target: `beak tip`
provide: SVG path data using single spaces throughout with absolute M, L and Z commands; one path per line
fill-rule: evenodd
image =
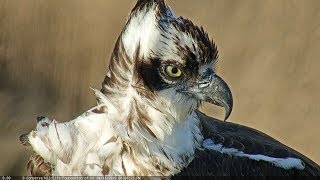
M 233 108 L 233 99 L 232 94 L 229 88 L 228 87 L 227 93 L 228 91 L 227 96 L 224 97 L 226 98 L 222 98 L 225 100 L 223 104 L 223 106 L 225 110 L 225 116 L 224 121 L 226 121 L 230 116 L 232 112 Z
M 226 114 L 225 115 L 224 121 L 225 121 L 230 117 L 232 110 L 232 106 L 230 107 L 226 107 L 225 110 Z

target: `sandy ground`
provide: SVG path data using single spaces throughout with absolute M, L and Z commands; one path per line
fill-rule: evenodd
M 229 84 L 233 92 L 235 101 L 234 110 L 229 120 L 238 123 L 256 128 L 274 137 L 320 163 L 320 122 L 319 118 L 320 110 L 320 78 L 320 2 L 316 0 L 259 1 L 255 0 L 204 0 L 200 1 L 184 0 L 169 1 L 177 15 L 186 17 L 203 26 L 218 45 L 220 56 L 218 72 Z M 114 43 L 125 22 L 127 16 L 135 1 L 131 0 L 112 1 L 108 0 L 74 0 L 70 1 L 58 0 L 45 1 L 39 0 L 22 1 L 14 0 L 0 0 L 0 136 L 1 142 L 0 155 L 0 175 L 25 175 L 25 165 L 31 152 L 19 145 L 18 136 L 22 133 L 30 131 L 35 126 L 35 116 L 40 115 L 49 116 L 61 121 L 72 119 L 95 104 L 94 96 L 89 87 L 100 88 Z M 204 112 L 218 118 L 223 118 L 223 111 L 213 106 L 204 106 Z

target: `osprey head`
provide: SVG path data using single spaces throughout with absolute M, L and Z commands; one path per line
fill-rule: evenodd
M 117 68 L 122 72 L 127 74 L 124 79 L 136 79 L 128 82 L 133 82 L 142 81 L 143 86 L 151 92 L 166 99 L 169 99 L 172 106 L 185 106 L 191 110 L 195 110 L 202 101 L 206 101 L 225 108 L 226 112 L 225 120 L 227 119 L 232 111 L 233 101 L 231 92 L 227 84 L 216 73 L 214 67 L 218 57 L 218 51 L 216 46 L 203 29 L 195 25 L 189 20 L 175 16 L 170 7 L 165 4 L 163 0 L 139 0 L 130 15 L 125 27 L 120 36 L 116 46 L 118 54 L 114 52 L 113 57 L 113 61 L 122 61 L 127 58 L 125 65 L 122 63 L 111 62 L 111 71 Z M 117 60 L 121 49 L 126 54 L 121 60 Z M 129 69 L 130 65 L 132 65 L 133 69 Z

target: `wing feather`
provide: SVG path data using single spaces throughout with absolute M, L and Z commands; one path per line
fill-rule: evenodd
M 27 172 L 32 176 L 51 176 L 52 174 L 52 169 L 53 169 L 50 163 L 46 162 L 41 156 L 36 153 L 32 154 L 28 162 L 27 167 Z
M 233 123 L 225 122 L 209 117 L 198 111 L 198 113 L 202 126 L 202 132 L 204 136 L 204 139 L 209 139 L 225 148 L 241 151 L 241 152 L 252 155 L 256 157 L 260 155 L 265 157 L 276 158 L 289 158 L 301 160 L 304 166 L 303 170 L 296 168 L 284 168 L 275 166 L 273 162 L 266 161 L 259 159 L 255 160 L 244 156 L 238 156 L 213 150 L 206 149 L 197 151 L 193 162 L 178 175 L 218 175 L 231 176 L 248 175 L 263 176 L 267 175 L 272 176 L 304 176 L 308 175 L 313 176 L 320 176 L 320 167 L 314 162 L 298 152 L 290 148 L 269 136 L 254 129 Z

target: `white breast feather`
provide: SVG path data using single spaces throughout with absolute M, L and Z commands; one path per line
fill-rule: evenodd
M 166 175 L 171 175 L 177 173 L 192 160 L 195 149 L 199 147 L 202 140 L 202 136 L 199 127 L 199 120 L 195 112 L 185 118 L 185 121 L 173 123 L 167 120 L 164 115 L 149 107 L 150 113 L 155 113 L 154 120 L 154 124 L 149 128 L 156 131 L 160 138 L 156 139 L 138 126 L 129 136 L 129 142 L 126 138 L 119 129 L 125 130 L 126 124 L 119 121 L 119 116 L 111 116 L 105 113 L 93 113 L 92 109 L 84 113 L 72 121 L 61 123 L 46 118 L 38 122 L 36 130 L 29 133 L 29 140 L 34 150 L 46 160 L 56 167 L 52 175 L 101 175 L 103 165 L 107 165 L 110 170 L 108 175 L 125 175 L 124 166 L 127 175 L 134 175 L 134 172 L 139 172 L 139 168 L 136 164 L 143 165 L 148 174 L 139 174 L 142 175 L 163 175 L 156 169 L 155 164 L 165 165 L 169 170 Z M 132 153 L 121 153 L 124 143 L 132 147 Z M 111 101 L 100 95 L 99 98 L 104 99 L 100 102 L 108 102 L 110 107 L 116 112 L 116 108 L 110 105 Z M 190 156 L 189 161 L 185 161 L 181 159 L 181 155 L 185 155 Z M 105 108 L 108 112 L 108 107 L 103 106 L 106 104 L 100 104 L 95 108 Z M 163 151 L 170 157 L 169 159 L 164 155 Z M 166 132 L 161 129 L 168 129 Z M 171 116 L 177 116 L 177 114 Z

